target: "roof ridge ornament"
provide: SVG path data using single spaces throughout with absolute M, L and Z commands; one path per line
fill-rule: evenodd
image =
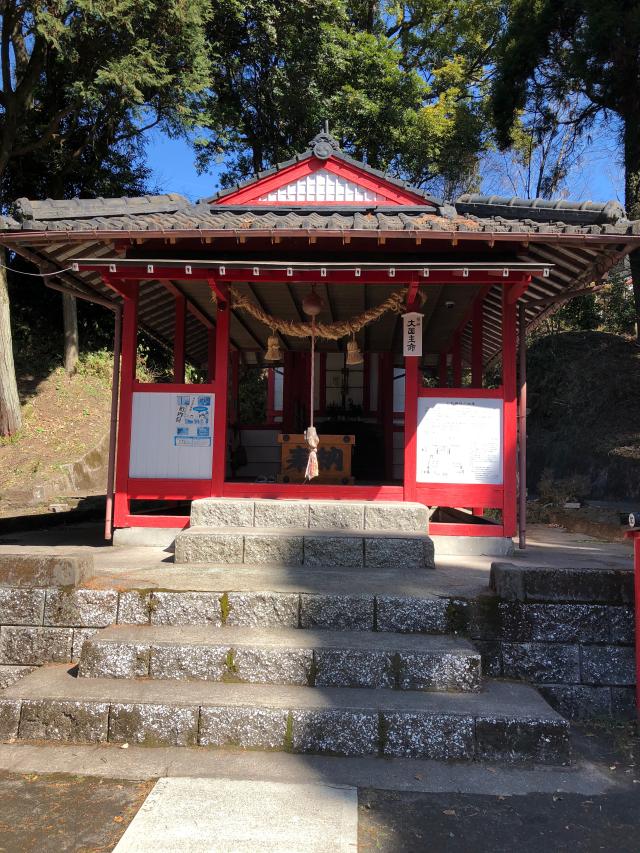
M 329 122 L 325 120 L 323 128 L 310 142 L 309 145 L 315 157 L 319 159 L 325 160 L 332 156 L 333 153 L 340 151 L 340 145 L 337 139 L 329 132 Z

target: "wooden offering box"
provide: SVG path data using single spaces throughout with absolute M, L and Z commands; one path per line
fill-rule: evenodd
M 319 476 L 310 482 L 322 484 L 352 484 L 351 469 L 351 454 L 355 441 L 355 435 L 319 435 L 320 443 L 318 449 Z M 278 482 L 291 483 L 303 483 L 309 451 L 303 434 L 280 434 L 277 439 L 281 445 L 281 471 L 278 477 Z

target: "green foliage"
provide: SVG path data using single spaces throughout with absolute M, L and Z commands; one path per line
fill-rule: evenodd
M 495 33 L 501 4 L 495 0 L 425 1 L 405 4 L 335 0 L 303 0 L 289 5 L 270 0 L 222 0 L 214 8 L 208 28 L 213 81 L 201 123 L 206 130 L 196 144 L 200 168 L 224 161 L 223 185 L 230 185 L 303 150 L 326 118 L 344 149 L 371 165 L 448 195 L 471 186 L 476 179 L 478 153 L 486 144 L 487 52 Z
M 545 467 L 540 478 L 537 489 L 540 500 L 547 504 L 555 506 L 562 506 L 568 501 L 581 501 L 590 497 L 591 489 L 591 481 L 588 476 L 577 474 L 567 477 L 558 478 L 554 477 L 553 470 Z
M 545 336 L 534 341 L 528 348 L 528 444 L 527 477 L 532 486 L 539 484 L 546 468 L 551 470 L 545 478 L 555 489 L 568 487 L 562 480 L 580 475 L 590 479 L 590 496 L 618 500 L 639 497 L 640 488 L 640 352 L 632 340 L 601 332 L 587 331 L 572 331 Z M 585 489 L 578 488 L 575 497 L 583 497 Z M 576 491 L 575 482 L 570 490 Z
M 238 383 L 238 410 L 239 422 L 243 424 L 261 424 L 266 423 L 267 411 L 267 371 L 260 367 L 244 365 L 240 367 Z
M 633 290 L 628 269 L 623 263 L 609 273 L 602 289 L 593 294 L 584 294 L 567 302 L 539 326 L 535 336 L 538 337 L 563 331 L 596 330 L 623 335 L 633 335 L 635 316 Z
M 138 192 L 147 175 L 141 156 L 141 127 L 160 125 L 174 134 L 193 123 L 197 107 L 197 97 L 209 81 L 209 62 L 205 47 L 205 24 L 210 12 L 208 0 L 147 0 L 143 4 L 127 0 L 61 0 L 48 4 L 11 0 L 2 7 L 2 49 L 14 57 L 9 74 L 3 74 L 0 107 L 0 178 L 6 199 L 22 187 L 31 197 L 45 194 L 49 186 L 58 197 L 73 193 L 121 192 L 123 184 Z M 116 174 L 115 186 L 108 176 Z

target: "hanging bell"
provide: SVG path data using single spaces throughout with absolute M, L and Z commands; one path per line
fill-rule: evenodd
M 364 359 L 362 354 L 359 348 L 357 340 L 353 336 L 352 340 L 348 341 L 347 346 L 346 365 L 355 365 L 363 363 Z
M 313 318 L 320 314 L 324 307 L 324 301 L 315 291 L 315 285 L 312 284 L 310 293 L 302 300 L 302 308 L 305 314 Z
M 269 335 L 267 343 L 267 350 L 264 357 L 264 362 L 278 362 L 282 360 L 282 355 L 280 347 L 279 338 L 275 335 Z

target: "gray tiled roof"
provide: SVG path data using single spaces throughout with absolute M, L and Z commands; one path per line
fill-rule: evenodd
M 603 204 L 600 210 L 553 210 L 554 217 L 540 216 L 539 209 L 496 204 L 496 215 L 489 215 L 494 206 L 488 201 L 477 204 L 461 202 L 455 215 L 444 216 L 424 207 L 409 208 L 375 207 L 356 210 L 341 208 L 230 208 L 202 203 L 192 204 L 180 196 L 146 196 L 137 198 L 56 201 L 50 200 L 36 202 L 24 200 L 17 201 L 12 217 L 0 217 L 0 231 L 74 231 L 91 232 L 144 231 L 148 232 L 197 230 L 216 231 L 272 231 L 276 230 L 363 231 L 462 232 L 588 234 L 640 234 L 640 224 L 605 215 Z
M 577 234 L 639 234 L 640 224 L 627 221 L 622 207 L 614 201 L 604 203 L 557 201 L 471 194 L 461 196 L 454 205 L 447 205 L 425 192 L 354 159 L 341 150 L 336 139 L 325 130 L 312 139 L 307 150 L 238 186 L 230 188 L 194 204 L 180 194 L 150 195 L 133 198 L 110 198 L 32 201 L 24 198 L 15 203 L 11 217 L 0 217 L 0 231 L 56 231 L 101 232 L 136 231 L 154 232 L 202 230 L 218 232 L 287 230 L 411 232 L 451 231 Z M 352 207 L 268 206 L 225 205 L 223 200 L 235 191 L 312 156 L 322 159 L 337 158 L 422 198 L 425 205 L 404 206 L 370 203 Z
M 458 212 L 464 214 L 474 214 L 481 217 L 501 215 L 508 218 L 522 215 L 531 220 L 548 222 L 556 220 L 583 225 L 613 223 L 625 218 L 624 208 L 616 201 L 597 203 L 589 201 L 550 200 L 538 198 L 532 199 L 476 194 L 464 194 L 457 199 L 455 205 Z

